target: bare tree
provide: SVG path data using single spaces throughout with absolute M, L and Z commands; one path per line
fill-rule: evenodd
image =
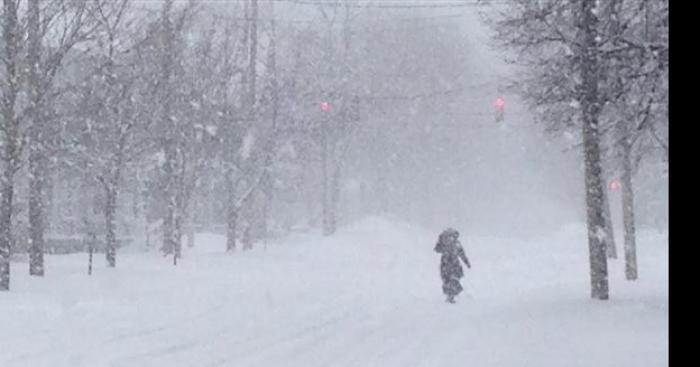
M 47 3 L 41 8 L 42 0 L 29 0 L 27 10 L 27 56 L 28 74 L 27 78 L 28 102 L 26 113 L 28 129 L 29 171 L 30 186 L 29 195 L 30 274 L 40 276 L 44 275 L 43 253 L 44 249 L 45 213 L 45 190 L 48 165 L 47 158 L 47 149 L 50 143 L 46 134 L 47 113 L 51 110 L 50 101 L 55 101 L 54 80 L 66 56 L 76 44 L 87 41 L 97 27 L 94 7 L 92 2 L 74 2 L 65 0 Z M 59 36 L 49 38 L 54 33 Z
M 13 237 L 11 231 L 12 225 L 13 203 L 15 188 L 14 177 L 19 167 L 20 151 L 21 147 L 20 120 L 16 113 L 18 96 L 20 92 L 20 69 L 19 51 L 20 33 L 18 18 L 18 8 L 16 0 L 4 0 L 2 18 L 4 51 L 2 55 L 2 62 L 4 67 L 2 84 L 0 88 L 2 95 L 2 121 L 0 125 L 0 138 L 3 149 L 0 156 L 2 160 L 2 174 L 0 184 L 0 193 L 2 200 L 0 204 L 0 290 L 9 290 L 10 282 L 10 263 L 11 245 Z
M 179 91 L 175 84 L 176 77 L 183 75 L 181 61 L 183 49 L 182 35 L 187 22 L 194 12 L 193 2 L 174 13 L 174 1 L 166 0 L 163 4 L 160 23 L 160 39 L 158 48 L 160 67 L 160 74 L 157 81 L 161 129 L 163 134 L 161 141 L 164 159 L 163 168 L 164 186 L 163 190 L 166 206 L 163 222 L 163 242 L 162 251 L 167 254 L 173 254 L 173 260 L 176 264 L 181 250 L 180 239 L 181 235 L 182 213 L 181 213 L 183 197 L 179 188 L 182 183 L 182 173 L 184 172 L 183 149 L 186 143 L 182 135 L 183 131 L 183 121 L 178 117 Z
M 667 112 L 668 80 L 668 1 L 643 1 L 633 2 L 619 0 L 609 3 L 609 12 L 612 16 L 609 46 L 607 50 L 613 68 L 610 72 L 609 89 L 613 91 L 623 91 L 616 94 L 610 93 L 614 102 L 609 108 L 609 113 L 615 121 L 612 130 L 614 145 L 614 157 L 617 168 L 621 171 L 622 205 L 624 229 L 625 274 L 628 280 L 634 280 L 638 277 L 636 253 L 633 176 L 640 161 L 654 148 L 661 149 L 663 160 L 668 161 L 668 116 Z
M 135 34 L 128 33 L 131 22 L 127 20 L 130 4 L 130 0 L 121 0 L 117 2 L 95 3 L 98 27 L 95 35 L 98 53 L 92 56 L 91 72 L 78 88 L 76 118 L 81 124 L 74 133 L 82 132 L 83 137 L 78 151 L 80 160 L 89 177 L 100 184 L 103 194 L 102 213 L 104 218 L 105 254 L 108 266 L 115 267 L 117 242 L 115 221 L 121 180 L 127 162 L 133 159 L 133 132 L 137 119 L 134 97 L 138 77 L 133 64 L 136 60 L 130 56 L 138 41 Z M 90 219 L 86 217 L 84 221 L 90 223 Z
M 599 123 L 601 107 L 598 94 L 600 66 L 598 56 L 599 46 L 597 10 L 594 3 L 585 1 L 581 4 L 579 18 L 581 28 L 580 32 L 581 92 L 581 101 L 585 165 L 587 214 L 591 275 L 591 294 L 593 298 L 604 300 L 608 299 L 607 259 L 605 252 L 606 247 L 604 239 L 605 221 L 603 202 L 602 166 L 600 155 L 600 127 Z
M 523 95 L 533 106 L 545 106 L 541 113 L 550 118 L 555 129 L 565 126 L 574 126 L 580 123 L 584 150 L 585 186 L 591 285 L 591 297 L 598 299 L 608 299 L 607 263 L 605 238 L 606 232 L 600 146 L 601 142 L 601 103 L 600 78 L 602 66 L 600 57 L 599 10 L 593 2 L 550 2 L 541 4 L 525 1 L 510 2 L 494 24 L 498 39 L 506 46 L 517 51 L 525 68 L 530 74 L 523 84 Z M 568 114 L 568 119 L 556 120 Z

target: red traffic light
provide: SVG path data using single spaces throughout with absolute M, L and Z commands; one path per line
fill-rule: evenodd
M 328 102 L 322 102 L 320 105 L 320 109 L 322 112 L 326 112 L 330 111 L 331 106 L 330 105 Z
M 615 191 L 619 189 L 620 187 L 621 186 L 619 181 L 615 179 L 615 180 L 610 181 L 609 185 L 609 189 L 613 191 Z
M 498 109 L 503 109 L 505 105 L 505 101 L 502 97 L 498 97 L 494 103 L 494 106 Z

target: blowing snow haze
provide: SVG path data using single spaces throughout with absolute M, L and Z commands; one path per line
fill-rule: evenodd
M 668 366 L 668 1 L 548 2 L 521 0 L 90 0 L 4 1 L 0 19 L 0 366 L 459 366 Z

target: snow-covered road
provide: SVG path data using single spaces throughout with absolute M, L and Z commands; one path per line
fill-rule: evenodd
M 310 235 L 296 235 L 250 251 L 224 255 L 224 237 L 199 234 L 195 249 L 185 249 L 184 259 L 176 267 L 155 253 L 120 252 L 116 269 L 105 268 L 100 257 L 93 277 L 86 276 L 86 255 L 47 256 L 47 276 L 42 279 L 28 277 L 26 264 L 14 262 L 12 291 L 0 294 L 0 367 L 69 366 L 433 366 L 596 366 L 668 366 L 668 236 L 642 230 L 639 241 L 640 281 L 633 283 L 624 280 L 623 259 L 610 262 L 611 300 L 603 303 L 588 298 L 587 253 L 583 226 L 572 226 L 537 240 L 492 237 L 464 238 L 464 244 L 473 266 L 464 279 L 466 291 L 455 305 L 446 304 L 441 293 L 437 255 L 432 250 L 436 234 L 395 221 L 371 217 L 326 239 Z

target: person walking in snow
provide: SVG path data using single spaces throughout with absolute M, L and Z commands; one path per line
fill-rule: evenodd
M 441 254 L 440 272 L 443 284 L 442 287 L 443 292 L 447 297 L 446 301 L 450 303 L 455 303 L 455 296 L 459 294 L 463 289 L 460 280 L 464 274 L 460 259 L 470 268 L 470 263 L 458 239 L 460 233 L 453 228 L 448 228 L 441 233 L 435 246 L 434 251 Z

